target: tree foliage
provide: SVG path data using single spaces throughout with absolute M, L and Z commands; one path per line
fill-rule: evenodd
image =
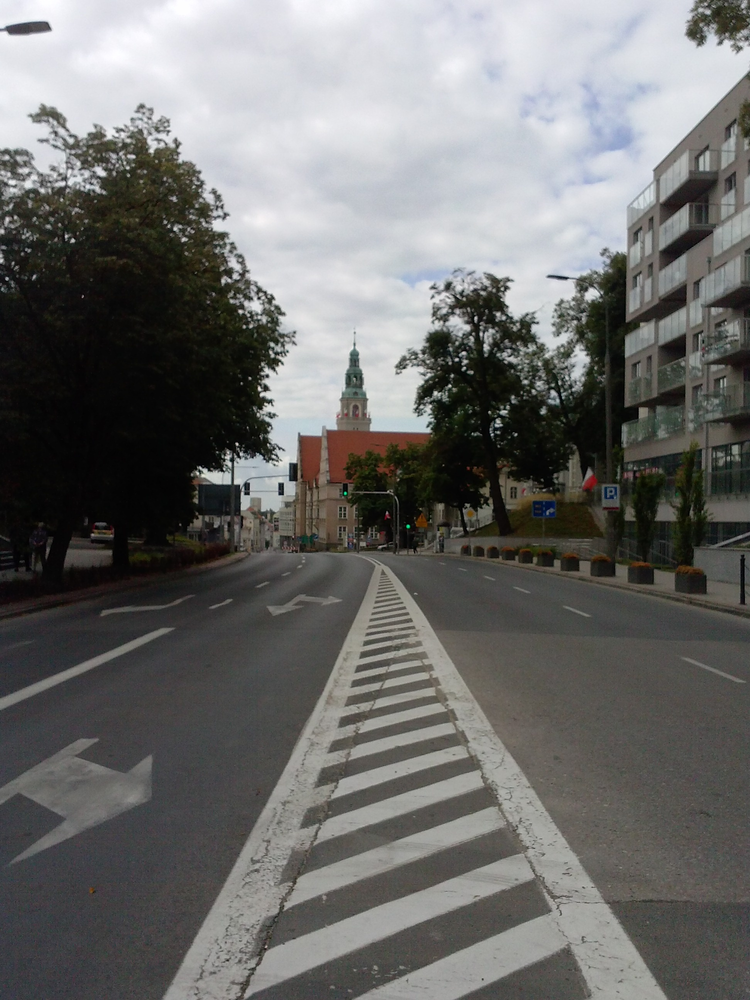
M 389 443 L 384 456 L 371 450 L 360 456 L 353 453 L 348 456 L 345 472 L 353 485 L 350 502 L 359 508 L 360 525 L 365 529 L 379 525 L 391 534 L 394 529 L 389 523 L 393 517 L 386 518 L 386 513 L 391 514 L 393 501 L 389 496 L 367 496 L 367 491 L 393 491 L 398 499 L 403 540 L 403 526 L 407 523 L 413 523 L 430 501 L 426 471 L 425 448 L 410 442 L 402 448 L 395 443 Z
M 686 27 L 686 36 L 698 46 L 704 45 L 712 34 L 720 45 L 727 41 L 733 51 L 738 53 L 750 44 L 750 0 L 694 0 Z M 746 101 L 741 104 L 739 119 L 739 129 L 745 137 L 750 137 L 750 102 Z
M 665 480 L 663 473 L 641 473 L 636 480 L 633 492 L 632 501 L 635 521 L 637 545 L 640 558 L 644 561 L 648 560 L 654 537 L 657 511 Z
M 464 534 L 468 534 L 464 511 L 465 507 L 479 508 L 487 504 L 488 499 L 484 491 L 487 476 L 483 469 L 484 458 L 481 440 L 473 427 L 469 414 L 460 409 L 444 416 L 433 433 L 425 452 L 424 492 L 435 502 L 457 509 L 460 513 Z
M 694 548 L 702 543 L 705 536 L 708 516 L 706 511 L 703 484 L 703 471 L 698 466 L 699 446 L 694 440 L 688 449 L 683 453 L 682 462 L 677 472 L 675 483 L 675 501 L 672 505 L 675 513 L 673 532 L 676 560 L 679 565 L 693 565 Z
M 74 524 L 85 514 L 114 521 L 120 539 L 134 526 L 159 529 L 192 516 L 192 477 L 197 468 L 220 469 L 228 452 L 273 459 L 267 378 L 280 364 L 292 339 L 281 327 L 282 312 L 272 297 L 251 278 L 244 260 L 220 225 L 227 217 L 219 194 L 207 189 L 196 165 L 182 158 L 178 141 L 170 136 L 170 122 L 141 105 L 129 123 L 108 133 L 99 125 L 83 136 L 74 135 L 60 111 L 44 106 L 31 119 L 47 130 L 43 140 L 57 155 L 49 170 L 38 168 L 30 151 L 0 150 L 0 460 L 6 473 L 3 499 L 7 505 L 25 505 L 56 528 L 48 566 L 50 575 L 59 577 Z

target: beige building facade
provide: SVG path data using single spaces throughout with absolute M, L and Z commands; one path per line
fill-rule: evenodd
M 652 180 L 627 208 L 628 284 L 627 318 L 640 324 L 625 340 L 625 401 L 633 417 L 623 425 L 625 486 L 639 471 L 660 470 L 667 476 L 667 491 L 658 516 L 665 539 L 674 516 L 669 503 L 682 453 L 693 440 L 699 445 L 710 512 L 709 542 L 724 540 L 750 530 L 750 147 L 737 131 L 740 104 L 750 98 L 750 82 L 744 77 L 656 167 Z

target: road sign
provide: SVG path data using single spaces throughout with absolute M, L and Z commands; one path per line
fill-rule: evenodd
M 620 510 L 620 486 L 617 484 L 607 484 L 602 486 L 602 497 L 601 504 L 602 510 Z
M 532 502 L 532 517 L 537 518 L 556 518 L 556 500 L 537 500 Z
M 422 512 L 416 520 L 416 526 L 419 528 L 425 528 L 428 526 L 428 522 L 424 514 Z

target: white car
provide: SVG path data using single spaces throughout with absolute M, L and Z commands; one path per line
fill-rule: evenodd
M 112 543 L 114 539 L 114 528 L 106 522 L 94 522 L 91 529 L 90 540 L 93 543 Z

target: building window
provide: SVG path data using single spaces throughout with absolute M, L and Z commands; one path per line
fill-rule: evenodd
M 339 541 L 346 540 L 347 536 L 347 529 L 346 525 L 339 525 L 338 527 L 337 536 Z
M 736 119 L 731 122 L 725 127 L 725 140 L 729 140 L 736 137 L 737 131 L 737 121 Z
M 722 220 L 734 213 L 736 206 L 736 173 L 733 173 L 724 179 L 724 192 L 721 203 L 720 216 Z
M 516 486 L 511 486 L 510 489 L 510 499 L 513 500 L 517 499 L 518 489 Z
M 638 272 L 637 274 L 633 275 L 632 280 L 632 288 L 635 289 L 640 288 L 642 284 L 642 272 Z
M 359 407 L 358 404 L 354 404 L 352 408 L 352 418 L 354 419 L 358 419 L 360 415 Z
M 635 245 L 640 244 L 643 236 L 643 231 L 641 227 L 637 228 L 632 235 L 632 244 Z
M 647 356 L 646 361 L 646 375 L 652 375 L 652 356 Z
M 703 386 L 700 384 L 692 387 L 692 405 L 695 406 L 698 404 L 702 396 Z
M 697 301 L 700 297 L 701 291 L 701 287 L 702 279 L 699 279 L 693 282 L 692 291 L 692 299 Z
M 699 332 L 692 335 L 692 351 L 697 352 L 701 350 L 702 346 L 702 334 L 703 333 Z
M 338 496 L 341 497 L 343 496 L 343 484 L 339 484 L 338 492 Z
M 348 516 L 348 506 L 338 506 L 338 520 L 346 520 Z
M 727 381 L 726 376 L 722 376 L 714 379 L 713 388 L 714 386 L 714 392 L 719 393 L 723 393 L 726 389 L 726 385 Z
M 739 443 L 718 446 L 711 448 L 711 494 L 733 494 L 750 492 L 750 440 Z
M 631 379 L 638 379 L 641 375 L 641 361 L 637 361 L 631 365 Z

